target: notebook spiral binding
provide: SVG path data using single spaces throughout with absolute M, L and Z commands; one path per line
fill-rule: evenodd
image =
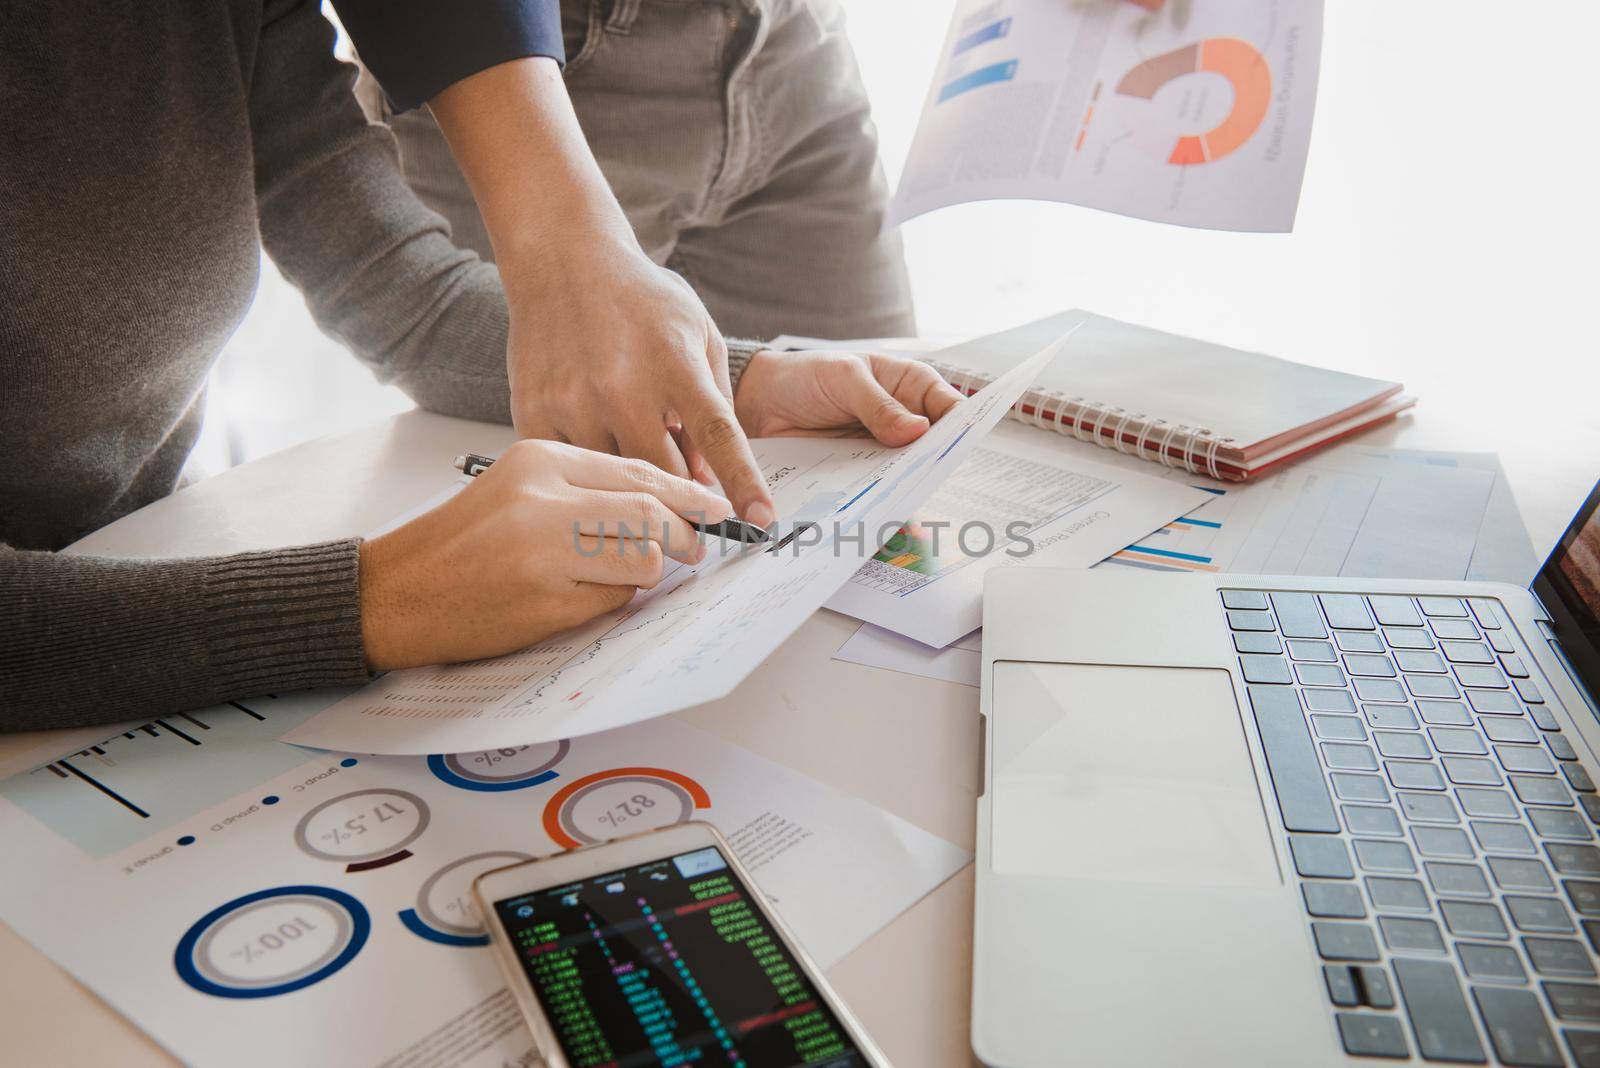
M 1225 478 L 1217 464 L 1219 451 L 1233 439 L 1216 435 L 1210 428 L 1169 423 L 1165 420 L 1053 390 L 1029 390 L 1010 410 L 1009 417 L 1042 429 L 1048 429 L 1146 460 L 1220 480 Z M 970 396 L 992 382 L 992 378 L 936 361 L 927 362 L 956 389 Z

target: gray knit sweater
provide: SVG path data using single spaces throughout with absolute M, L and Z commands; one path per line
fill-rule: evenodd
M 443 222 L 420 205 L 401 181 L 389 132 L 366 123 L 351 93 L 352 71 L 332 57 L 333 34 L 314 0 L 229 0 L 62 1 L 8 9 L 0 37 L 0 729 L 45 728 L 157 715 L 255 693 L 365 680 L 359 611 L 356 540 L 215 558 L 133 561 L 59 555 L 52 551 L 172 490 L 199 429 L 205 375 L 253 298 L 261 245 L 304 294 L 319 325 L 428 409 L 471 418 L 508 422 L 509 400 L 504 361 L 507 315 L 495 270 L 450 244 Z

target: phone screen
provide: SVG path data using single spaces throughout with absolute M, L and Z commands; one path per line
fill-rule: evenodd
M 497 901 L 494 906 L 550 1023 L 574 1068 L 631 1068 L 648 1065 L 726 1065 L 734 1068 L 855 1067 L 867 1062 L 715 845 L 577 882 Z

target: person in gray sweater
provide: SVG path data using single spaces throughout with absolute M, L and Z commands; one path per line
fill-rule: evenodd
M 442 220 L 419 205 L 400 177 L 389 132 L 366 122 L 352 93 L 353 70 L 332 57 L 333 33 L 314 0 L 234 0 L 213 5 L 151 0 L 138 5 L 73 2 L 19 7 L 0 36 L 0 536 L 0 729 L 47 728 L 152 716 L 256 693 L 365 681 L 376 670 L 504 653 L 617 606 L 659 578 L 664 555 L 691 561 L 703 553 L 681 516 L 698 512 L 715 521 L 733 510 L 719 493 L 646 464 L 555 442 L 524 441 L 453 501 L 383 536 L 210 558 L 123 561 L 54 551 L 173 490 L 199 429 L 206 373 L 251 303 L 262 247 L 304 295 L 320 326 L 429 410 L 507 423 L 518 400 L 507 377 L 508 311 L 495 269 L 453 246 Z M 958 398 L 921 363 L 840 353 L 777 354 L 734 343 L 722 387 L 739 428 L 752 436 L 861 425 L 889 445 L 906 444 Z M 590 553 L 601 524 L 648 524 L 653 551 Z M 722 432 L 701 451 L 743 440 L 719 410 L 676 414 Z M 566 383 L 521 378 L 517 389 L 561 392 Z

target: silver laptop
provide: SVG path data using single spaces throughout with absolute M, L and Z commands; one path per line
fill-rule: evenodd
M 975 1058 L 995 1068 L 1053 1065 L 1339 1065 L 1371 1060 L 1519 1065 L 1600 1065 L 1600 794 L 1600 712 L 1600 487 L 1596 488 L 1529 589 L 1489 583 L 1321 579 L 1008 568 L 989 573 L 984 608 L 985 791 L 979 802 L 972 1041 Z

